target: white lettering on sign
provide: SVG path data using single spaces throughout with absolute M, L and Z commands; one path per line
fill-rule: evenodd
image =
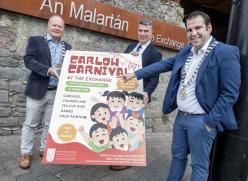
M 43 10 L 44 7 L 49 7 L 50 11 L 50 13 L 53 13 L 51 2 L 51 0 L 43 0 L 43 1 L 41 5 L 40 10 Z M 48 1 L 48 4 L 45 3 Z
M 56 0 L 55 5 L 54 13 L 57 14 L 58 8 L 59 6 L 60 8 L 60 15 L 63 15 L 63 3 L 59 2 L 58 3 Z
M 184 43 L 182 42 L 177 41 L 169 38 L 170 37 L 164 37 L 160 34 L 155 34 L 157 35 L 152 35 L 151 37 L 151 41 L 154 42 L 164 45 L 176 47 L 178 50 L 184 47 Z
M 70 18 L 79 19 L 84 22 L 89 23 L 93 23 L 102 26 L 108 27 L 114 29 L 123 31 L 127 32 L 129 27 L 128 21 L 124 20 L 121 19 L 120 15 L 116 15 L 112 14 L 109 16 L 106 15 L 106 16 L 100 13 L 98 13 L 96 8 L 95 7 L 93 11 L 86 9 L 85 11 L 84 6 L 82 3 L 77 9 L 75 2 L 71 2 L 70 14 Z
M 74 1 L 71 1 L 69 5 L 70 7 L 69 17 L 82 22 L 83 23 L 95 24 L 99 26 L 101 26 L 120 31 L 128 32 L 129 28 L 129 22 L 125 20 L 124 19 L 120 14 L 116 14 L 110 13 L 108 15 L 98 12 L 97 8 L 91 9 L 86 9 L 84 4 L 83 3 L 76 5 Z M 151 41 L 155 43 L 166 47 L 171 46 L 169 47 L 174 47 L 179 50 L 180 49 L 184 47 L 184 42 L 182 42 L 175 40 L 170 37 L 159 34 L 155 34 L 151 36 Z M 40 9 L 42 12 L 45 8 L 49 10 L 51 14 L 60 14 L 62 17 L 64 13 L 64 5 L 63 1 L 59 0 L 42 0 L 42 5 L 41 3 Z
M 62 2 L 55 1 L 54 9 L 54 13 L 53 10 L 53 9 L 52 5 L 51 0 L 43 0 L 42 4 L 41 5 L 40 10 L 43 10 L 44 7 L 49 7 L 50 13 L 54 14 L 53 13 L 57 14 L 57 13 L 61 15 L 62 16 L 63 14 L 64 6 Z M 58 13 L 58 11 L 60 8 L 60 13 Z

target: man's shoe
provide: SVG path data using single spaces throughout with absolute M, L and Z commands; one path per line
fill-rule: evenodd
M 19 165 L 22 169 L 26 169 L 30 167 L 31 163 L 31 155 L 27 154 L 22 154 L 24 155 L 21 155 L 19 163 Z
M 40 151 L 39 154 L 40 157 L 43 158 L 44 152 L 45 151 Z
M 110 166 L 109 168 L 114 171 L 120 171 L 128 169 L 132 167 L 133 166 L 121 166 L 117 165 L 115 166 Z

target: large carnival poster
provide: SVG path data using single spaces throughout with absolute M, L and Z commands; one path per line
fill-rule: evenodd
M 142 166 L 146 165 L 145 123 L 144 118 L 143 87 L 143 82 L 133 79 L 125 83 L 119 77 L 120 75 L 133 72 L 138 69 L 140 69 L 142 65 L 140 57 L 136 57 L 129 54 L 121 54 L 100 52 L 78 51 L 67 51 L 61 72 L 60 79 L 57 91 L 48 135 L 46 148 L 43 159 L 43 163 L 48 164 L 81 164 L 104 165 L 119 165 Z

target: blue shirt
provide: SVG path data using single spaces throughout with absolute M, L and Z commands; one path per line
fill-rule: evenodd
M 60 67 L 61 69 L 63 61 L 62 52 L 62 44 L 61 40 L 57 42 L 53 40 L 51 36 L 48 33 L 46 36 L 48 45 L 50 49 L 51 55 L 51 63 L 52 67 Z M 49 85 L 49 87 L 57 87 L 58 83 L 58 79 L 56 77 L 52 76 L 50 76 Z M 60 71 L 57 72 L 60 73 Z

